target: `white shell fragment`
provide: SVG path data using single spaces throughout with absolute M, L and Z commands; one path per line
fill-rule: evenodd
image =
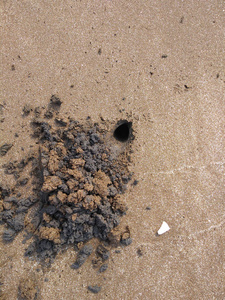
M 159 234 L 157 235 L 161 235 L 170 230 L 170 228 L 166 222 L 164 220 L 160 228 L 157 233 Z

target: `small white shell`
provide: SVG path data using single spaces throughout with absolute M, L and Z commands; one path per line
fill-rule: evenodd
M 170 228 L 166 222 L 164 220 L 160 228 L 157 233 L 159 234 L 157 235 L 161 235 L 170 230 Z

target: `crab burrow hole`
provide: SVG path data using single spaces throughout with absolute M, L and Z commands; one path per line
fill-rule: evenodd
M 132 122 L 128 122 L 127 120 L 122 120 L 120 121 L 119 121 L 114 131 L 113 135 L 116 140 L 120 142 L 127 142 L 129 139 L 131 135 L 132 126 Z

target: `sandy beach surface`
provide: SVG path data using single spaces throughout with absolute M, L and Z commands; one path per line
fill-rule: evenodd
M 129 246 L 112 249 L 107 270 L 100 274 L 93 268 L 90 257 L 79 270 L 69 268 L 78 254 L 72 249 L 59 253 L 50 268 L 43 268 L 38 261 L 29 259 L 23 255 L 28 244 L 23 244 L 23 232 L 19 233 L 12 243 L 0 243 L 0 299 L 14 300 L 18 298 L 18 288 L 25 286 L 24 299 L 110 299 L 144 300 L 155 299 L 214 299 L 221 300 L 225 298 L 224 240 L 225 236 L 225 153 L 225 51 L 225 1 L 186 1 L 170 0 L 166 1 L 72 0 L 40 1 L 26 0 L 22 1 L 2 0 L 1 6 L 1 78 L 0 145 L 13 144 L 7 153 L 0 157 L 0 175 L 2 183 L 14 184 L 14 176 L 5 174 L 3 164 L 23 158 L 31 149 L 37 151 L 39 146 L 31 136 L 31 115 L 23 116 L 23 108 L 27 103 L 33 108 L 47 106 L 52 95 L 56 95 L 63 101 L 59 112 L 82 123 L 90 116 L 95 123 L 104 119 L 109 126 L 109 134 L 120 119 L 132 122 L 134 137 L 129 168 L 138 184 L 129 184 L 123 198 L 128 208 L 126 215 L 122 217 L 121 224 L 130 227 L 132 242 Z M 155 235 L 164 220 L 171 229 L 160 236 Z M 101 286 L 101 292 L 93 294 L 87 286 Z M 4 232 L 4 225 L 0 225 L 0 233 Z

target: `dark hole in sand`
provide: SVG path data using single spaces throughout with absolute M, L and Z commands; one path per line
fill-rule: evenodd
M 127 142 L 131 135 L 132 122 L 129 122 L 125 120 L 121 121 L 120 121 L 118 125 L 114 131 L 114 133 L 113 135 L 115 139 L 121 142 Z

